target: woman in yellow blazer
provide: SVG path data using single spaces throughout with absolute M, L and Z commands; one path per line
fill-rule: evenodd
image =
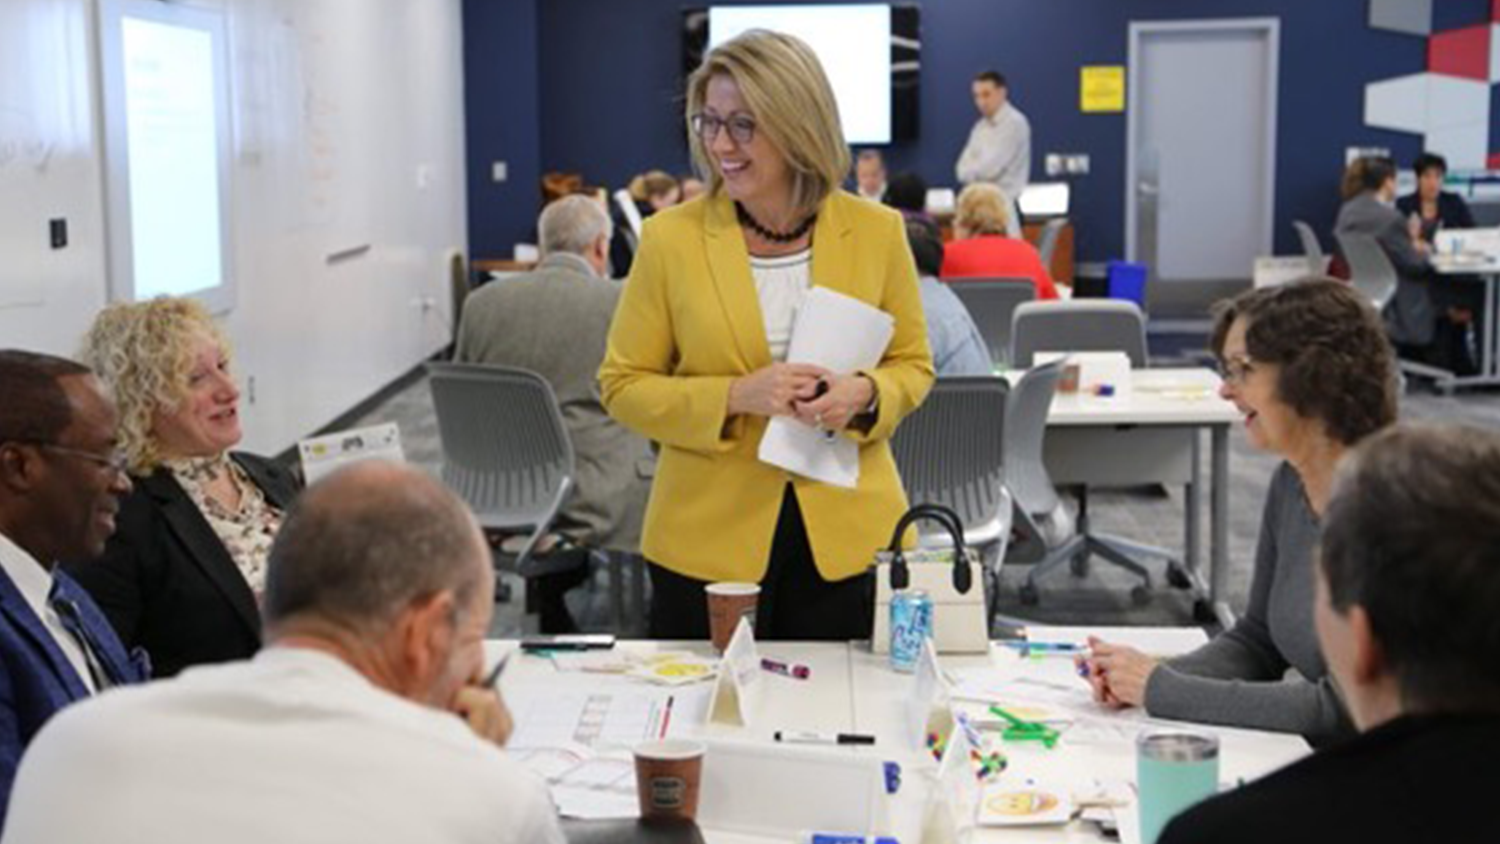
M 839 190 L 850 164 L 830 87 L 814 54 L 803 42 L 786 35 L 753 30 L 713 50 L 689 81 L 687 120 L 695 163 L 709 183 L 708 195 L 649 219 L 612 325 L 600 379 L 604 405 L 615 419 L 662 446 L 641 543 L 654 584 L 649 630 L 657 638 L 705 638 L 708 630 L 704 584 L 729 580 L 762 584 L 755 629 L 762 639 L 849 639 L 869 636 L 872 596 L 867 567 L 907 505 L 888 442 L 899 421 L 922 401 L 934 378 L 916 276 L 899 214 Z M 895 317 L 895 333 L 879 365 L 865 373 L 835 373 L 785 360 L 787 342 L 800 300 L 812 285 L 827 287 L 880 308 Z M 769 419 L 785 415 L 852 439 L 859 445 L 860 480 L 854 490 L 827 485 L 758 461 L 757 450 Z

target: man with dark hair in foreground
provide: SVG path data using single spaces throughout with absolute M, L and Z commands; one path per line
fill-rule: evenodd
M 1256 842 L 1448 842 L 1492 840 L 1487 805 L 1500 788 L 1500 607 L 1500 434 L 1475 427 L 1395 427 L 1368 439 L 1344 460 L 1324 518 L 1315 615 L 1318 636 L 1330 669 L 1362 734 L 1243 788 L 1207 802 L 1177 818 L 1160 837 L 1162 844 Z
M 544 785 L 501 751 L 511 722 L 496 692 L 473 685 L 484 671 L 482 644 L 492 614 L 493 586 L 488 550 L 470 514 L 456 496 L 418 470 L 374 461 L 346 468 L 308 489 L 289 513 L 270 554 L 264 608 L 268 644 L 252 661 L 194 668 L 175 678 L 78 706 L 45 729 L 27 754 L 19 776 L 5 842 L 117 841 L 155 844 L 362 841 L 486 842 L 562 842 L 555 813 Z
M 99 556 L 113 530 L 120 497 L 132 489 L 116 446 L 117 409 L 88 369 L 64 358 L 5 349 L 0 352 L 0 823 L 4 822 L 7 801 L 20 758 L 40 729 L 59 709 L 114 686 L 142 681 L 149 675 L 144 656 L 131 657 L 88 594 L 56 566 L 61 562 L 81 562 Z

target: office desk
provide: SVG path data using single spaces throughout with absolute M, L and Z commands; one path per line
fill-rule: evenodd
M 1204 368 L 1134 369 L 1131 395 L 1105 398 L 1077 395 L 1056 395 L 1049 413 L 1043 459 L 1055 485 L 1130 486 L 1153 484 L 1183 485 L 1185 489 L 1185 567 L 1200 600 L 1196 608 L 1201 621 L 1213 616 L 1227 629 L 1235 620 L 1222 595 L 1228 563 L 1228 430 L 1241 416 L 1234 406 L 1217 395 L 1220 380 L 1216 373 Z M 1201 573 L 1201 431 L 1210 432 L 1210 506 L 1208 582 L 1205 586 Z
M 1500 282 L 1500 258 L 1493 256 L 1477 259 L 1467 256 L 1455 257 L 1446 253 L 1432 256 L 1431 263 L 1438 276 L 1477 276 L 1483 281 L 1485 294 L 1479 342 L 1480 361 L 1478 374 L 1462 376 L 1451 373 L 1438 379 L 1437 386 L 1450 394 L 1455 388 L 1494 385 L 1500 384 L 1500 352 L 1497 348 L 1496 322 L 1499 315 L 1500 302 L 1497 298 L 1497 286 Z M 1423 365 L 1425 369 L 1437 369 Z
M 866 643 L 759 643 L 761 655 L 808 664 L 812 669 L 811 679 L 800 682 L 768 673 L 748 730 L 711 724 L 698 731 L 703 738 L 770 743 L 775 729 L 870 733 L 877 736 L 877 746 L 840 748 L 833 751 L 898 761 L 902 766 L 902 789 L 889 803 L 892 830 L 902 842 L 916 842 L 927 785 L 936 766 L 925 751 L 909 746 L 902 733 L 902 711 L 914 677 L 889 670 L 887 658 L 871 653 Z M 1067 732 L 1054 750 L 1007 743 L 1012 770 L 1045 775 L 1134 780 L 1134 750 L 1128 741 L 1069 742 Z M 1221 742 L 1221 782 L 1258 777 L 1305 755 L 1308 746 L 1296 736 L 1194 726 L 1194 730 L 1218 734 Z M 507 694 L 517 698 L 528 688 L 587 688 L 602 690 L 616 684 L 635 684 L 621 678 L 556 673 L 546 658 L 527 655 L 514 661 L 501 683 Z M 1037 676 L 1072 677 L 1082 691 L 1084 682 L 1071 675 L 1068 660 L 1023 660 L 997 646 L 990 655 L 940 658 L 944 671 L 994 665 L 998 677 Z M 1137 645 L 1157 656 L 1180 652 L 1203 640 L 1201 631 L 1189 628 L 1108 628 L 1091 631 L 1114 641 Z M 1063 827 L 980 829 L 975 842 L 1101 842 L 1095 826 L 1076 822 Z M 617 647 L 638 654 L 666 649 L 710 653 L 707 643 L 621 642 Z M 788 841 L 714 829 L 705 822 L 705 838 L 714 844 L 753 844 Z M 1080 634 L 1084 631 L 1054 632 L 1054 627 L 1031 631 L 1035 639 Z M 488 642 L 491 659 L 516 645 L 512 642 Z M 837 795 L 815 795 L 811 799 L 833 799 Z M 1116 717 L 1100 710 L 1101 718 Z

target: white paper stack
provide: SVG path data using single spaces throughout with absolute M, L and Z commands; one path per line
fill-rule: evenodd
M 880 362 L 894 332 L 894 317 L 859 300 L 819 286 L 808 293 L 798 314 L 788 349 L 787 362 L 818 365 L 840 375 L 874 368 Z M 757 453 L 761 461 L 809 478 L 845 488 L 856 487 L 859 476 L 858 444 L 843 436 L 828 437 L 825 432 L 786 416 L 771 419 Z

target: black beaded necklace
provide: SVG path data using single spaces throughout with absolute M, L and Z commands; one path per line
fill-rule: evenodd
M 797 241 L 808 232 L 816 219 L 816 213 L 809 216 L 796 228 L 787 232 L 776 232 L 764 226 L 754 219 L 750 214 L 739 202 L 734 202 L 738 219 L 740 223 L 747 226 L 763 238 L 769 241 L 779 243 L 789 243 Z

